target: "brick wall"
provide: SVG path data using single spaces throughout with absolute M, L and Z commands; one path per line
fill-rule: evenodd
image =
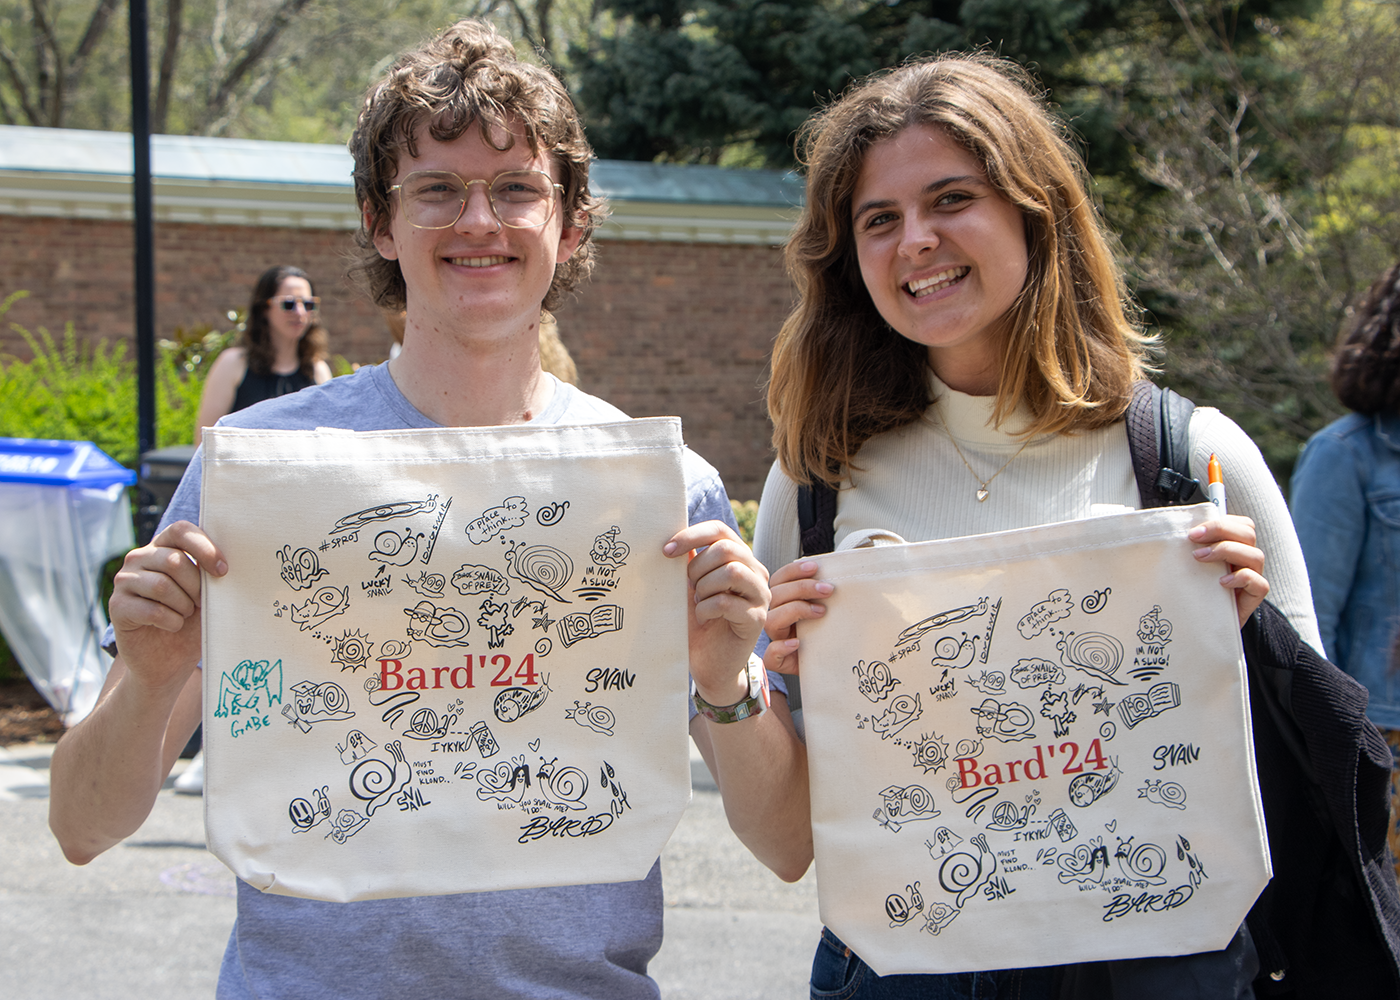
M 592 282 L 558 310 L 561 334 L 578 367 L 581 386 L 635 416 L 680 415 L 685 423 L 687 442 L 721 471 L 732 497 L 757 499 L 771 458 L 762 387 L 772 340 L 792 304 L 792 290 L 782 271 L 780 250 L 754 246 L 604 241 Z M 222 328 L 227 310 L 244 307 L 255 277 L 270 264 L 288 261 L 308 271 L 320 297 L 333 351 L 356 363 L 375 362 L 386 356 L 390 337 L 376 309 L 344 277 L 350 238 L 344 231 L 160 224 L 156 228 L 157 337 L 168 337 L 176 327 L 205 323 Z M 128 223 L 5 216 L 0 217 L 0 297 L 22 288 L 31 294 L 12 307 L 0 332 L 0 352 L 26 357 L 27 348 L 8 323 L 60 333 L 70 319 L 81 337 L 130 340 L 133 328 L 131 227 Z
M 792 290 L 782 270 L 781 251 L 772 248 L 697 244 L 601 242 L 595 276 L 576 301 L 560 310 L 561 335 L 577 362 L 581 386 L 636 416 L 681 415 L 687 443 L 719 469 L 732 497 L 757 500 L 771 460 L 770 429 L 765 414 L 763 385 L 772 341 L 792 305 Z

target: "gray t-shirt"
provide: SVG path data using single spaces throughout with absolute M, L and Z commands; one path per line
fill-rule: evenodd
M 660 992 L 645 970 L 661 945 L 663 898 L 659 861 L 644 881 L 382 900 L 337 904 L 262 893 L 239 881 L 236 923 L 223 961 L 217 995 L 220 1000 L 387 998 L 405 1000 L 442 1000 L 446 998 L 530 998 L 556 1000 L 656 998 Z M 223 417 L 220 424 L 245 428 L 310 429 L 328 427 L 361 431 L 438 426 L 407 402 L 382 364 Z M 727 495 L 715 469 L 687 449 L 684 460 L 690 524 L 716 518 L 735 525 Z M 619 409 L 556 380 L 554 397 L 532 424 L 588 423 L 627 419 Z M 198 521 L 202 454 L 197 451 L 162 521 Z

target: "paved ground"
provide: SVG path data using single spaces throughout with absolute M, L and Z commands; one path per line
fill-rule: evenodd
M 135 835 L 82 869 L 67 865 L 46 827 L 50 745 L 32 744 L 0 749 L 0 932 L 1 995 L 10 1000 L 193 1000 L 212 997 L 219 963 L 233 919 L 233 876 L 205 850 L 201 799 L 163 791 L 149 820 Z M 666 1000 L 750 1000 L 806 997 L 809 962 L 820 926 L 812 873 L 795 885 L 785 885 L 754 860 L 730 832 L 708 772 L 693 753 L 694 799 L 662 857 L 666 894 L 666 942 L 651 968 Z

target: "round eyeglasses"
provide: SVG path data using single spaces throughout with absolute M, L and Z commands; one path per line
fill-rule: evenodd
M 473 184 L 485 184 L 493 215 L 503 226 L 518 229 L 537 228 L 547 223 L 554 213 L 556 188 L 562 197 L 563 187 L 541 171 L 523 170 L 503 172 L 488 182 L 484 179 L 464 180 L 451 171 L 424 170 L 411 173 L 399 184 L 392 186 L 389 190 L 398 192 L 401 210 L 406 220 L 416 228 L 433 230 L 451 228 L 462 216 L 466 207 L 469 187 Z

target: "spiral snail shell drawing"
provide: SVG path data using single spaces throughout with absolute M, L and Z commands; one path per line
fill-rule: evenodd
M 406 566 L 417 557 L 419 540 L 423 537 L 423 533 L 414 534 L 411 529 L 406 529 L 402 537 L 394 530 L 387 530 L 379 533 L 374 540 L 374 549 L 367 555 L 371 560 L 395 566 Z
M 1131 836 L 1127 841 L 1120 840 L 1114 856 L 1121 873 L 1130 880 L 1152 884 L 1163 884 L 1166 880 L 1162 874 L 1166 867 L 1167 857 L 1165 850 L 1156 844 L 1146 843 L 1133 847 Z
M 934 653 L 930 663 L 936 667 L 962 668 L 969 665 L 976 654 L 976 644 L 980 636 L 969 637 L 964 632 L 961 640 L 949 634 L 938 638 L 934 644 Z
M 985 834 L 979 834 L 970 841 L 979 851 L 977 856 L 965 851 L 954 852 L 945 858 L 939 869 L 939 882 L 944 890 L 957 895 L 956 904 L 960 909 L 967 898 L 974 894 L 982 884 L 996 871 L 997 865 L 995 857 L 988 844 Z
M 494 714 L 501 722 L 508 723 L 518 720 L 541 706 L 550 692 L 546 675 L 543 685 L 532 690 L 524 687 L 511 687 L 497 695 L 493 707 Z
M 313 550 L 303 547 L 293 551 L 290 545 L 286 545 L 277 554 L 282 563 L 280 570 L 281 578 L 295 590 L 308 589 L 329 572 L 319 565 L 319 559 Z
M 558 523 L 563 517 L 565 512 L 569 505 L 569 500 L 549 504 L 538 509 L 535 516 L 538 524 L 548 527 Z
M 573 563 L 567 554 L 556 548 L 545 545 L 513 545 L 505 554 L 510 576 L 526 584 L 538 592 L 564 603 L 572 603 L 570 599 L 558 592 L 569 583 L 574 571 Z
M 565 710 L 565 718 L 573 720 L 580 725 L 591 729 L 603 735 L 612 736 L 616 720 L 612 710 L 602 705 L 593 706 L 591 702 L 581 704 L 575 700 L 574 708 Z
M 1111 593 L 1111 588 L 1106 588 L 1094 591 L 1080 600 L 1080 608 L 1087 614 L 1095 614 L 1101 611 L 1107 606 L 1108 598 Z
M 570 809 L 580 809 L 585 808 L 582 800 L 588 789 L 589 783 L 586 775 L 577 767 L 568 766 L 548 771 L 543 766 L 536 772 L 543 785 L 542 790 L 546 796 L 557 805 Z
M 378 758 L 367 758 L 356 765 L 349 778 L 349 789 L 356 798 L 367 801 L 365 816 L 370 816 L 396 794 L 404 789 L 412 779 L 412 769 L 407 763 L 400 741 L 393 741 L 386 746 L 392 760 L 387 762 Z
M 1105 633 L 1096 632 L 1070 633 L 1064 635 L 1057 643 L 1063 665 L 1084 671 L 1110 683 L 1120 685 L 1126 683 L 1115 676 L 1123 661 L 1124 648 L 1121 642 L 1114 637 Z
M 1181 784 L 1172 781 L 1154 780 L 1148 779 L 1143 788 L 1138 789 L 1139 797 L 1170 808 L 1182 810 L 1186 809 L 1187 792 Z

